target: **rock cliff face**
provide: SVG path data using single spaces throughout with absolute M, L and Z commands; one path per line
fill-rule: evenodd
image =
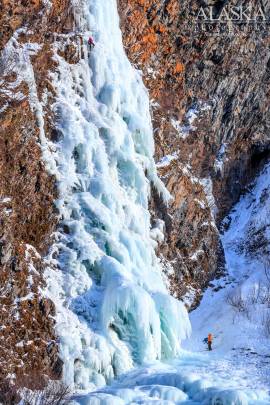
M 1 113 L 0 136 L 0 221 L 1 225 L 0 242 L 0 292 L 1 334 L 0 353 L 1 365 L 0 380 L 7 376 L 21 377 L 23 385 L 40 383 L 40 376 L 45 374 L 57 379 L 61 374 L 61 363 L 57 354 L 57 346 L 54 333 L 54 305 L 42 296 L 39 288 L 44 287 L 43 272 L 46 264 L 45 257 L 51 243 L 58 219 L 54 204 L 57 195 L 54 177 L 49 174 L 42 157 L 41 126 L 37 104 L 43 100 L 44 130 L 48 139 L 54 140 L 57 135 L 55 120 L 51 108 L 54 92 L 49 80 L 50 71 L 54 70 L 55 62 L 52 58 L 52 45 L 66 29 L 72 30 L 73 18 L 69 1 L 61 1 L 43 2 L 38 0 L 17 2 L 4 0 L 1 4 L 0 24 L 3 30 L 0 40 L 0 107 Z M 62 47 L 68 58 L 73 64 L 72 40 L 67 47 Z
M 156 147 L 156 160 L 159 164 L 160 174 L 175 199 L 169 208 L 162 206 L 157 195 L 152 202 L 152 209 L 164 218 L 166 226 L 166 241 L 160 248 L 160 253 L 173 268 L 171 279 L 172 292 L 181 298 L 187 289 L 192 296 L 196 296 L 209 280 L 222 266 L 222 255 L 217 228 L 221 220 L 238 198 L 248 183 L 269 156 L 270 137 L 269 132 L 268 90 L 270 77 L 269 28 L 261 25 L 248 31 L 246 24 L 242 27 L 224 24 L 225 30 L 221 35 L 210 34 L 208 26 L 197 21 L 201 6 L 206 13 L 210 4 L 216 17 L 228 4 L 224 1 L 185 1 L 119 0 L 119 7 L 125 44 L 129 57 L 142 72 L 152 100 L 152 109 Z M 259 6 L 256 1 L 241 2 L 243 7 L 249 5 L 254 10 Z M 267 17 L 270 9 L 265 5 L 263 11 Z M 230 5 L 240 6 L 240 2 L 234 1 Z

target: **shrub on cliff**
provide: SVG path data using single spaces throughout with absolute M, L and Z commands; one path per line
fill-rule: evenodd
M 37 390 L 33 391 L 29 389 L 24 389 L 22 393 L 22 400 L 20 405 L 66 405 L 70 404 L 70 394 L 71 394 L 70 390 L 64 383 L 57 381 L 50 381 L 45 388 L 41 390 Z

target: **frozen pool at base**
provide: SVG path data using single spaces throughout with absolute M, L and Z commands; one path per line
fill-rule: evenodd
M 172 405 L 176 404 L 196 405 L 200 404 L 209 405 L 263 405 L 270 404 L 270 399 L 267 387 L 253 384 L 252 378 L 254 370 L 245 368 L 237 370 L 237 365 L 229 360 L 215 358 L 215 355 L 184 352 L 180 358 L 169 363 L 153 363 L 136 369 L 124 375 L 112 385 L 91 393 L 77 395 L 73 405 L 130 405 L 141 404 L 145 405 L 152 404 Z

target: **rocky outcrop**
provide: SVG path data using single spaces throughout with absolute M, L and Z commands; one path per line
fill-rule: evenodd
M 162 216 L 166 224 L 166 242 L 160 248 L 160 254 L 171 267 L 171 289 L 180 298 L 190 284 L 200 291 L 221 266 L 222 258 L 217 227 L 222 219 L 269 156 L 269 123 L 268 98 L 270 54 L 269 50 L 270 28 L 264 25 L 248 30 L 246 25 L 224 24 L 225 30 L 221 35 L 211 35 L 209 26 L 198 24 L 198 16 L 201 6 L 206 12 L 209 5 L 213 7 L 214 16 L 218 17 L 228 2 L 212 1 L 185 1 L 119 0 L 119 6 L 124 42 L 130 59 L 143 73 L 145 83 L 150 92 L 156 145 L 156 160 L 160 162 L 160 174 L 174 197 L 174 202 L 170 208 L 163 207 L 157 196 L 152 203 L 152 208 Z M 259 5 L 252 1 L 241 3 L 243 7 L 248 4 L 254 9 Z M 165 166 L 163 157 L 169 155 L 170 163 Z M 267 16 L 270 10 L 264 5 L 263 11 Z M 231 5 L 239 6 L 240 2 L 234 0 Z
M 7 377 L 20 379 L 23 385 L 36 385 L 40 383 L 40 376 L 48 375 L 53 378 L 60 378 L 62 366 L 59 356 L 54 329 L 54 304 L 42 296 L 41 290 L 44 286 L 43 273 L 46 266 L 46 257 L 58 219 L 54 201 L 57 197 L 56 180 L 46 169 L 41 144 L 41 128 L 43 124 L 46 137 L 54 141 L 57 136 L 55 125 L 56 119 L 52 110 L 54 90 L 50 82 L 50 73 L 56 68 L 52 53 L 54 41 L 63 41 L 63 55 L 73 64 L 76 56 L 72 37 L 65 46 L 63 34 L 68 30 L 72 32 L 73 22 L 73 13 L 68 0 L 47 2 L 37 0 L 16 2 L 5 0 L 1 3 L 0 21 L 3 31 L 0 40 L 1 57 L 0 62 L 0 104 L 1 114 L 0 137 L 0 220 L 1 224 L 0 243 L 0 311 L 1 315 L 0 372 L 0 383 Z M 20 51 L 27 59 L 29 73 L 20 73 Z M 43 100 L 43 111 L 44 123 L 41 124 L 37 104 Z M 31 78 L 37 88 L 32 89 Z M 35 50 L 29 53 L 28 49 Z
M 53 179 L 48 176 L 41 161 L 41 153 L 37 142 L 38 134 L 33 115 L 26 100 L 15 106 L 8 108 L 5 113 L 5 117 L 1 124 L 0 170 L 1 174 L 0 186 L 1 194 L 0 208 L 1 232 L 1 295 L 0 299 L 1 315 L 1 375 L 33 372 L 32 369 L 50 369 L 50 359 L 47 354 L 47 346 L 54 336 L 53 331 L 53 320 L 48 316 L 52 313 L 49 303 L 43 300 L 38 291 L 42 284 L 42 276 L 43 262 L 41 255 L 45 253 L 49 242 L 49 237 L 55 225 L 55 215 L 53 205 L 53 199 L 55 195 Z

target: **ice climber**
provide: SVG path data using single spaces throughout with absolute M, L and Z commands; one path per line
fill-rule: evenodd
M 93 38 L 90 36 L 88 40 L 88 44 L 90 48 L 91 51 L 95 46 L 95 44 Z
M 211 351 L 212 349 L 212 347 L 213 337 L 211 333 L 209 333 L 207 339 L 208 346 L 208 350 Z

